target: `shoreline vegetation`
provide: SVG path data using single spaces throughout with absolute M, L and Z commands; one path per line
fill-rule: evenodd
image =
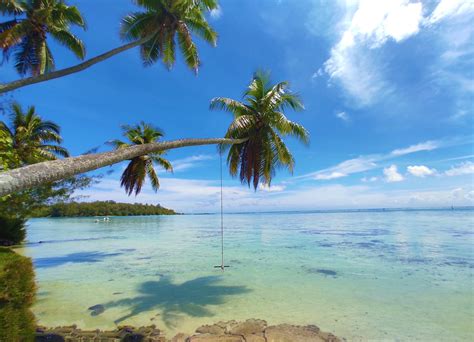
M 112 201 L 95 201 L 93 202 L 69 202 L 57 203 L 39 208 L 32 213 L 32 217 L 38 218 L 41 217 L 84 217 L 107 216 L 137 216 L 160 215 L 177 215 L 178 213 L 171 209 L 165 208 L 158 204 L 157 205 L 137 203 L 123 203 Z
M 36 289 L 33 266 L 31 259 L 21 255 L 8 248 L 0 247 L 0 341 L 30 341 L 34 339 L 35 325 L 35 319 L 30 307 L 34 302 Z

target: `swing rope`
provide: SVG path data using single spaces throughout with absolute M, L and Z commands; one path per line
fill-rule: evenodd
M 223 176 L 222 157 L 222 153 L 218 153 L 220 154 L 220 210 L 221 232 L 221 265 L 217 266 L 213 266 L 216 268 L 221 268 L 222 272 L 226 267 L 230 267 L 224 264 L 224 226 L 223 205 Z

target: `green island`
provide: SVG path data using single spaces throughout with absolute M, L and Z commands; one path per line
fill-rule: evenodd
M 158 204 L 158 205 L 137 203 L 120 203 L 113 201 L 74 202 L 58 203 L 38 208 L 32 213 L 32 217 L 80 217 L 103 216 L 136 216 L 159 215 L 173 215 L 177 214 L 174 210 L 165 208 Z

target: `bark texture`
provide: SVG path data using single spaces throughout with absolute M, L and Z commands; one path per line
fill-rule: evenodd
M 0 84 L 0 94 L 30 85 L 58 78 L 79 72 L 90 67 L 115 55 L 138 46 L 144 43 L 150 39 L 150 37 L 146 37 L 140 40 L 126 44 L 83 62 L 74 66 L 62 69 L 37 76 L 25 78 L 4 84 Z
M 136 157 L 155 152 L 189 146 L 220 144 L 237 144 L 246 141 L 247 139 L 208 138 L 210 139 L 184 139 L 165 142 L 136 145 L 113 151 L 94 154 L 84 155 L 34 164 L 0 173 L 0 197 L 13 192 L 33 188 L 42 184 L 61 180 L 82 173 L 94 170 Z

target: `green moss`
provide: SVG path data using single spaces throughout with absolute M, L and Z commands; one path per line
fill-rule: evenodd
M 30 309 L 35 297 L 35 289 L 34 274 L 31 259 L 22 256 L 9 249 L 0 247 L 0 341 L 34 341 L 35 321 Z

